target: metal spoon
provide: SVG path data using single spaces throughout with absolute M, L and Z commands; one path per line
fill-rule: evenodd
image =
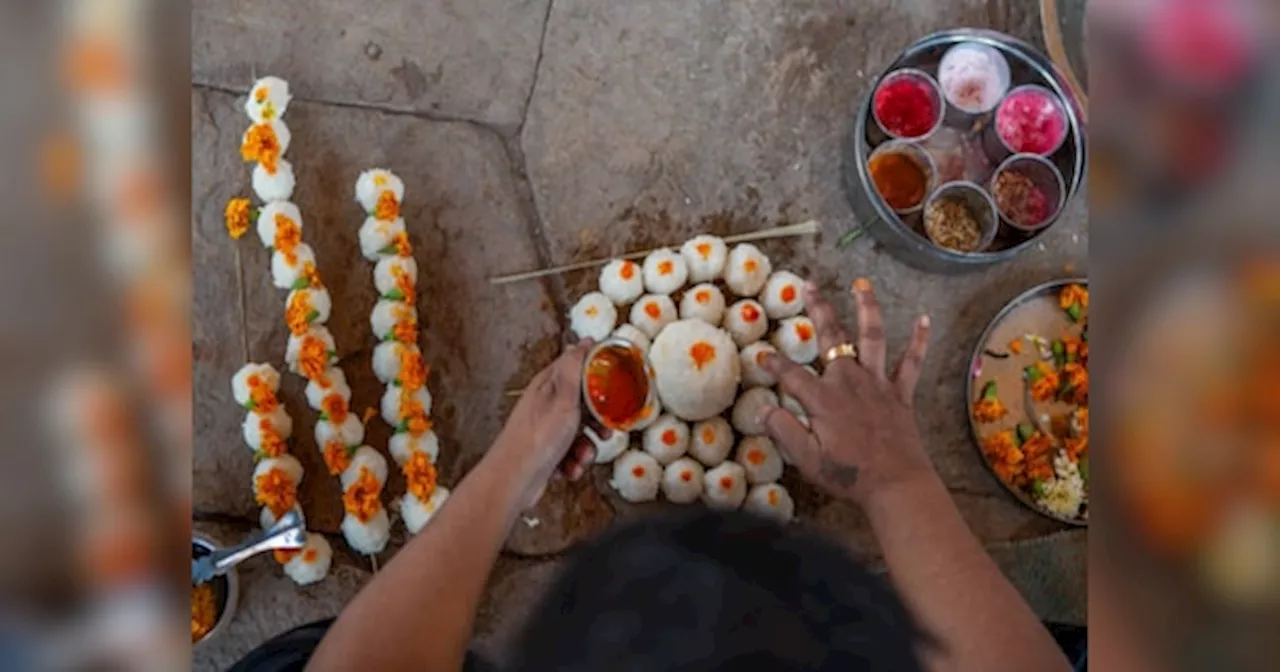
M 198 559 L 191 560 L 192 585 L 199 585 L 225 573 L 239 563 L 262 552 L 277 550 L 296 550 L 305 547 L 306 534 L 302 517 L 295 511 L 290 511 L 280 518 L 275 525 L 260 535 L 237 546 L 216 550 Z

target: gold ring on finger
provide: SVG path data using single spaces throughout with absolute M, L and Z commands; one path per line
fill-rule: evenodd
M 857 349 L 852 343 L 844 342 L 830 348 L 824 353 L 822 357 L 824 364 L 829 364 L 838 358 L 845 357 L 857 359 L 858 354 Z

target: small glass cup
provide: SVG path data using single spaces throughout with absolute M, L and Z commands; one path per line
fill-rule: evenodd
M 933 134 L 943 123 L 946 104 L 940 88 L 936 80 L 930 75 L 924 71 L 912 68 L 904 68 L 886 74 L 876 86 L 871 96 L 871 114 L 877 128 L 885 135 L 891 139 L 898 140 L 922 140 Z M 909 80 L 918 82 L 928 91 L 931 99 L 933 122 L 925 133 L 915 136 L 905 136 L 894 132 L 885 125 L 880 118 L 877 109 L 876 100 L 880 92 L 886 85 L 903 80 Z
M 872 162 L 878 157 L 893 153 L 900 153 L 905 155 L 916 163 L 925 173 L 926 183 L 923 195 L 919 202 L 913 206 L 901 209 L 895 208 L 885 200 L 885 204 L 897 214 L 901 216 L 909 215 L 920 212 L 929 195 L 933 190 L 937 180 L 937 169 L 933 158 L 924 147 L 914 142 L 899 140 L 892 140 L 882 144 L 871 152 L 867 162 L 868 181 L 879 197 L 884 201 L 870 169 Z
M 993 162 L 1000 162 L 1012 155 L 1020 153 L 1030 153 L 1010 145 L 1000 130 L 1002 114 L 1011 101 L 1026 95 L 1039 95 L 1052 105 L 1056 116 L 1062 127 L 1062 131 L 1055 144 L 1047 151 L 1034 153 L 1044 156 L 1051 156 L 1061 148 L 1070 132 L 1067 114 L 1063 102 L 1057 94 L 1040 85 L 1030 84 L 1016 87 L 1008 92 L 996 108 L 994 117 L 983 133 L 984 147 Z
M 193 642 L 193 646 L 198 646 L 211 640 L 226 628 L 227 624 L 231 621 L 238 605 L 239 591 L 239 581 L 237 571 L 233 568 L 224 574 L 216 576 L 207 583 L 213 588 L 217 610 L 217 617 L 213 626 L 201 639 Z M 192 535 L 192 560 L 198 559 L 213 552 L 217 547 L 211 539 L 198 535 Z
M 657 405 L 656 378 L 655 370 L 642 350 L 636 345 L 622 337 L 612 336 L 595 345 L 589 352 L 585 360 L 582 377 L 582 390 L 584 405 L 592 417 L 601 425 L 615 431 L 629 431 L 649 416 L 645 414 L 656 412 Z M 645 403 L 633 417 L 619 420 L 607 418 L 598 410 L 589 393 L 588 379 L 592 371 L 592 363 L 607 351 L 612 351 L 613 356 L 631 357 L 644 374 L 645 394 Z
M 932 243 L 941 249 L 960 254 L 974 254 L 984 251 L 992 244 L 998 231 L 999 221 L 996 206 L 990 195 L 979 185 L 969 181 L 954 181 L 939 186 L 926 201 L 924 230 Z M 929 205 L 946 198 L 958 198 L 964 201 L 970 211 L 978 221 L 980 228 L 979 244 L 973 250 L 963 251 L 941 245 L 935 239 L 927 224 L 927 216 Z
M 1000 51 L 985 44 L 974 42 L 963 42 L 948 49 L 940 61 L 937 80 L 948 106 L 945 117 L 947 126 L 958 128 L 971 128 L 976 120 L 995 109 L 1011 86 L 1011 74 L 1008 60 Z M 970 104 L 961 96 L 970 91 L 967 85 L 974 83 L 984 94 L 976 104 Z
M 998 200 L 995 201 L 1001 221 L 1020 232 L 1033 232 L 1047 227 L 1059 217 L 1065 205 L 1065 180 L 1060 170 L 1051 161 L 1037 154 L 1016 154 L 1011 156 L 998 166 L 990 181 L 990 191 L 993 196 L 997 194 L 996 185 L 1000 175 L 1008 171 L 1014 171 L 1027 176 L 1038 189 L 1042 190 L 1051 206 L 1046 217 L 1031 227 L 1015 221 L 1009 217 L 1000 209 Z

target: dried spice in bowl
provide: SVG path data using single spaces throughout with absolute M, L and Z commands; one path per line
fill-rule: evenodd
M 938 246 L 960 252 L 977 252 L 983 246 L 984 228 L 980 215 L 966 198 L 957 194 L 935 197 L 926 206 L 924 212 L 924 227 L 930 239 Z
M 1030 177 L 1017 171 L 1009 170 L 998 175 L 993 186 L 993 195 L 1002 214 L 1011 221 L 1023 227 L 1032 228 L 1045 221 L 1052 212 L 1048 196 L 1043 189 L 1039 188 Z
M 890 207 L 897 211 L 905 211 L 919 206 L 925 198 L 929 180 L 926 170 L 919 161 L 903 151 L 887 151 L 872 156 L 868 163 L 868 170 L 874 186 Z

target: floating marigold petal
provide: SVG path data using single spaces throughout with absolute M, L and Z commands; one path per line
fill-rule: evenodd
M 706 365 L 714 361 L 716 357 L 716 349 L 714 345 L 704 341 L 697 341 L 690 348 L 690 354 L 695 366 L 698 370 L 702 370 Z

